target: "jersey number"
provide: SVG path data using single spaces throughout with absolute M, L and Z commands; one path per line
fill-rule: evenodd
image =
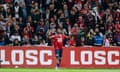
M 58 42 L 62 42 L 62 38 L 58 38 L 57 40 Z

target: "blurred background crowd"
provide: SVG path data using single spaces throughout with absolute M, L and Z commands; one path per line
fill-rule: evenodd
M 52 45 L 52 41 L 48 38 L 49 33 L 50 35 L 56 34 L 56 29 L 60 28 L 62 33 L 66 35 L 70 35 L 70 38 L 64 40 L 64 45 L 67 46 L 87 46 L 85 45 L 94 46 L 120 46 L 120 0 L 0 0 L 0 46 L 20 46 L 31 45 L 46 46 L 50 46 Z

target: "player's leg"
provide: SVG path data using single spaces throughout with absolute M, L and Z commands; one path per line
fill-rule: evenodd
M 63 50 L 61 48 L 59 51 L 59 64 L 61 64 L 62 54 Z
M 59 68 L 60 64 L 59 65 L 60 61 L 59 59 L 61 58 L 59 57 L 60 55 L 60 51 L 59 50 L 55 50 L 56 60 L 56 67 Z
M 62 53 L 62 49 L 59 49 L 58 51 L 57 62 L 57 67 L 59 68 L 61 63 Z

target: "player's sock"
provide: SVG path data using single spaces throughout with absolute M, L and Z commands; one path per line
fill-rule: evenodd
M 58 63 L 57 65 L 58 69 L 60 66 Z
M 56 64 L 56 70 L 59 70 L 59 64 Z

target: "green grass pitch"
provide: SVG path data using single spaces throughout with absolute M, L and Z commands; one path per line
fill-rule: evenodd
M 7 68 L 0 68 L 0 72 L 120 72 L 120 69 L 60 69 L 58 70 L 54 69 L 30 69 L 16 68 L 17 69 L 11 68 L 13 69 Z

